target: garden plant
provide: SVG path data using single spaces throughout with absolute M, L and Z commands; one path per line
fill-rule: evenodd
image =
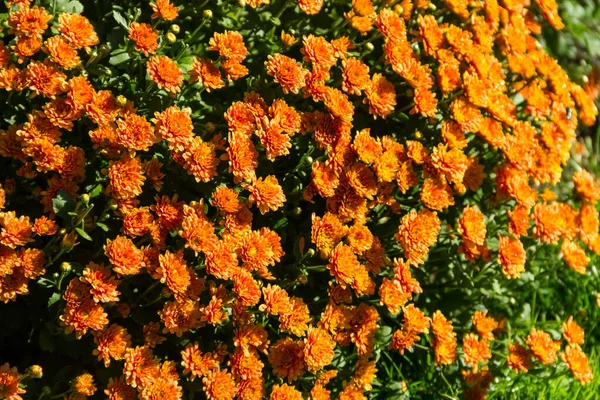
M 0 399 L 218 400 L 571 398 L 594 399 L 600 397 L 600 258 L 597 106 L 600 46 L 594 25 L 600 17 L 594 2 L 543 0 L 74 0 L 9 0 L 0 16 Z

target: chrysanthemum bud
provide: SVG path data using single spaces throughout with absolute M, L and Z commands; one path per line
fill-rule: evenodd
M 98 53 L 97 49 L 93 49 L 90 54 L 90 58 L 94 58 L 98 56 Z
M 124 107 L 127 103 L 127 99 L 125 96 L 121 95 L 120 95 L 116 97 L 116 102 L 119 107 Z
M 308 256 L 306 257 L 310 257 L 314 256 L 315 252 L 315 250 L 311 248 L 309 250 L 308 248 L 306 255 Z
M 82 201 L 84 205 L 88 205 L 90 200 L 90 198 L 89 194 L 85 193 L 86 194 L 81 195 L 81 201 Z
M 301 207 L 297 207 L 293 210 L 293 214 L 296 216 L 300 216 L 302 213 L 302 209 Z
M 311 156 L 307 156 L 309 157 L 306 157 L 306 163 L 308 164 L 312 164 L 314 160 Z
M 111 203 L 109 206 L 109 209 L 112 210 L 116 210 L 118 207 L 119 206 L 115 203 Z
M 245 7 L 247 3 L 246 0 L 238 0 L 238 5 L 239 3 L 240 7 Z
M 429 6 L 428 6 L 430 10 L 434 11 L 438 8 L 434 5 L 436 4 L 430 3 L 429 2 Z
M 111 49 L 109 45 L 105 44 L 101 44 L 99 48 L 99 52 L 101 55 L 105 55 L 109 53 Z
M 366 50 L 370 52 L 374 50 L 374 45 L 370 42 L 365 45 Z
M 42 389 L 42 394 L 47 395 L 47 396 L 51 394 L 52 393 L 52 389 L 48 386 L 44 386 Z
M 43 371 L 41 366 L 37 365 L 33 365 L 29 367 L 27 374 L 31 377 L 37 379 L 41 378 L 43 375 Z
M 303 274 L 300 274 L 297 279 L 298 283 L 304 285 L 308 282 L 308 278 L 307 275 Z
M 179 25 L 175 24 L 172 24 L 170 27 L 170 31 L 174 33 L 174 34 L 178 34 L 180 33 L 180 29 Z
M 585 84 L 589 83 L 589 79 L 588 76 L 584 75 L 583 77 L 582 75 L 582 82 Z
M 174 43 L 177 39 L 175 35 L 171 32 L 168 32 L 166 35 L 166 39 L 168 43 Z
M 52 274 L 52 277 L 55 279 L 59 278 L 60 274 L 57 272 L 56 272 Z
M 62 262 L 60 266 L 62 272 L 67 273 L 69 273 L 72 269 L 72 268 L 71 264 L 67 262 Z
M 416 139 L 421 139 L 423 136 L 421 132 L 420 131 L 416 131 L 414 135 Z
M 213 17 L 213 13 L 212 10 L 208 9 L 207 9 L 203 11 L 203 16 L 208 19 L 212 18 Z
M 409 88 L 410 89 L 405 90 L 407 91 L 405 92 L 407 97 L 414 97 L 414 92 L 413 90 Z
M 402 16 L 404 14 L 404 10 L 402 6 L 400 4 L 396 4 L 398 5 L 394 6 L 394 10 L 398 15 Z
M 207 122 L 204 127 L 207 132 L 210 133 L 214 132 L 216 128 L 215 129 L 215 125 L 211 122 Z

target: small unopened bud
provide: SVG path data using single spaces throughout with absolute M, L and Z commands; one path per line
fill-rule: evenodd
M 53 278 L 55 279 L 59 278 L 60 274 L 58 272 L 54 272 L 52 275 Z
M 423 136 L 421 132 L 420 131 L 416 131 L 414 135 L 416 139 L 421 139 Z
M 211 122 L 207 122 L 204 127 L 207 132 L 210 133 L 214 132 L 216 128 L 214 124 Z
M 308 278 L 307 275 L 303 274 L 300 274 L 297 278 L 298 283 L 304 285 L 308 282 Z
M 307 158 L 305 159 L 307 164 L 312 164 L 314 160 L 311 156 L 307 156 L 309 157 L 305 157 Z
M 119 207 L 118 206 L 117 204 L 113 202 L 113 203 L 110 204 L 109 207 L 110 210 L 115 210 Z
M 247 3 L 246 0 L 238 0 L 238 5 L 239 3 L 240 7 L 245 7 Z
M 584 75 L 582 78 L 582 82 L 585 84 L 589 83 L 589 79 L 588 76 Z
M 37 379 L 41 378 L 43 375 L 43 371 L 41 366 L 37 365 L 33 365 L 29 367 L 27 374 L 31 377 Z
M 428 7 L 429 7 L 430 10 L 435 11 L 437 8 L 435 4 L 431 3 L 430 3 Z
M 99 50 L 100 54 L 105 55 L 109 53 L 110 51 L 110 46 L 106 44 L 102 44 L 99 48 Z
M 208 19 L 212 18 L 213 17 L 213 13 L 212 10 L 208 9 L 207 9 L 203 11 L 203 16 Z
M 166 35 L 166 39 L 168 43 L 174 43 L 177 39 L 175 35 L 171 32 L 168 32 Z
M 306 253 L 307 257 L 311 257 L 314 256 L 315 252 L 315 250 L 311 248 L 309 248 Z
M 51 394 L 52 393 L 52 389 L 48 386 L 44 386 L 42 389 L 42 394 L 47 395 L 47 396 Z
M 414 92 L 413 90 L 409 88 L 409 89 L 406 90 L 406 96 L 409 97 L 414 97 Z
M 82 201 L 84 205 L 88 205 L 90 200 L 90 198 L 89 194 L 85 193 L 86 194 L 81 195 L 81 201 Z
M 374 45 L 370 42 L 365 45 L 366 50 L 370 52 L 374 50 Z
M 75 232 L 71 232 L 63 237 L 61 246 L 65 251 L 69 251 L 78 244 L 76 240 L 77 239 L 77 235 Z
M 404 12 L 404 11 L 403 7 L 399 4 L 398 3 L 395 7 L 394 5 L 394 10 L 399 16 L 403 16 Z
M 72 269 L 72 268 L 71 264 L 67 262 L 62 262 L 60 266 L 62 272 L 67 273 L 69 273 Z
M 98 56 L 98 51 L 95 49 L 93 49 L 90 54 L 90 58 L 94 58 Z
M 297 207 L 293 210 L 293 214 L 296 216 L 300 216 L 302 213 L 302 209 L 301 207 Z
M 61 229 L 60 229 L 58 233 L 59 233 L 60 236 L 64 236 L 67 232 L 68 231 L 64 228 L 63 228 Z
M 174 24 L 170 26 L 170 31 L 174 33 L 174 34 L 178 34 L 180 33 L 180 29 L 179 25 L 175 24 Z
M 121 95 L 120 95 L 116 97 L 116 102 L 119 107 L 124 107 L 127 103 L 127 99 L 125 96 Z

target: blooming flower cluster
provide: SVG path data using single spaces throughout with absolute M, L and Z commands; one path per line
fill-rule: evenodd
M 581 295 L 594 296 L 600 282 L 588 274 L 588 265 L 600 255 L 599 185 L 592 169 L 571 155 L 579 124 L 594 126 L 598 112 L 590 93 L 572 80 L 536 38 L 543 30 L 564 28 L 553 0 L 485 0 L 324 1 L 320 0 L 219 2 L 223 8 L 166 0 L 140 4 L 84 4 L 83 10 L 26 0 L 9 1 L 0 48 L 0 94 L 9 107 L 0 124 L 0 290 L 1 309 L 48 304 L 47 320 L 30 327 L 45 352 L 63 352 L 47 341 L 77 340 L 81 367 L 62 370 L 42 395 L 80 400 L 102 392 L 110 399 L 178 399 L 198 391 L 211 400 L 397 398 L 389 383 L 402 382 L 399 392 L 426 390 L 411 384 L 428 359 L 437 377 L 471 398 L 485 398 L 489 390 L 537 366 L 569 370 L 582 385 L 594 380 L 584 341 L 585 312 L 537 310 L 523 288 L 541 291 L 536 275 L 561 273 L 565 282 L 592 282 Z M 29 377 L 45 379 L 31 367 L 23 376 L 7 363 L 0 368 L 0 397 L 20 400 Z M 529 317 L 518 317 L 513 304 L 528 301 Z M 555 325 L 530 317 L 533 312 L 551 313 Z M 552 335 L 561 324 L 566 345 Z M 49 363 L 51 379 L 54 365 L 70 362 L 56 357 Z M 553 260 L 538 261 L 538 252 Z M 585 313 L 598 315 L 595 305 Z

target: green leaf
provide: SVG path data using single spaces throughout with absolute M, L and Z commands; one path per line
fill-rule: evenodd
M 93 241 L 93 240 L 83 229 L 79 228 L 75 228 L 76 232 L 85 239 L 89 241 Z
M 49 308 L 51 306 L 60 300 L 61 296 L 60 293 L 53 293 L 51 297 L 49 299 L 47 304 Z
M 54 339 L 50 333 L 45 329 L 40 332 L 39 340 L 38 340 L 40 348 L 44 351 L 50 352 L 50 353 L 54 352 L 55 348 Z
M 57 196 L 52 200 L 53 210 L 58 216 L 64 219 L 68 219 L 70 211 L 71 213 L 75 208 L 75 203 L 72 197 L 68 193 L 61 189 L 57 194 Z
M 96 185 L 89 193 L 90 198 L 93 198 L 99 196 L 102 192 L 102 185 L 98 184 L 100 185 Z
M 96 222 L 96 225 L 106 232 L 110 231 L 109 230 L 109 227 L 103 223 L 98 222 L 97 224 Z
M 80 14 L 82 13 L 84 8 L 83 6 L 79 1 L 75 0 L 71 1 L 67 0 L 58 0 L 56 4 L 56 11 L 61 12 Z
M 113 16 L 117 23 L 127 29 L 129 28 L 129 24 L 127 20 L 122 14 L 115 10 L 113 10 Z
M 111 56 L 108 63 L 115 66 L 123 63 L 127 61 L 131 58 L 128 52 L 124 49 L 118 49 L 111 53 Z

